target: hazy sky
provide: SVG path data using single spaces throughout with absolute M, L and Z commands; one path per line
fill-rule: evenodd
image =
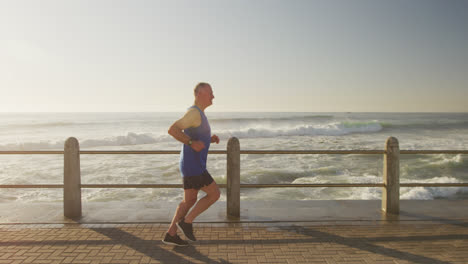
M 0 112 L 70 111 L 75 112 L 100 111 L 183 111 L 193 103 L 193 88 L 199 80 L 211 83 L 216 97 L 210 111 L 298 111 L 325 112 L 370 111 L 375 112 L 400 111 L 468 111 L 468 0 L 347 0 L 299 1 L 251 0 L 173 1 L 70 1 L 20 1 L 0 0 Z

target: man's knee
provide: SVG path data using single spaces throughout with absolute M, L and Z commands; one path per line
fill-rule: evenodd
M 216 190 L 212 192 L 208 195 L 213 202 L 217 201 L 220 197 L 220 193 L 219 189 L 216 189 Z

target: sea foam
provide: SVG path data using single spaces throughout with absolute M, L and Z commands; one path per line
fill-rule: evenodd
M 315 135 L 336 136 L 359 133 L 374 133 L 382 130 L 382 125 L 377 122 L 333 122 L 326 124 L 300 125 L 293 127 L 283 127 L 275 128 L 264 126 L 258 126 L 242 128 L 238 130 L 219 130 L 217 131 L 212 131 L 225 140 L 233 136 L 240 138 L 268 138 L 284 136 L 311 136 Z M 93 138 L 85 139 L 78 138 L 80 143 L 80 147 L 89 148 L 107 146 L 123 146 L 152 144 L 160 142 L 165 142 L 173 140 L 168 134 L 159 134 L 128 132 L 126 135 L 92 139 Z M 48 150 L 63 149 L 65 140 L 53 142 L 44 140 L 37 142 L 19 142 L 0 145 L 0 150 Z
M 266 138 L 282 136 L 311 136 L 315 135 L 336 136 L 358 133 L 374 133 L 382 130 L 382 125 L 377 122 L 333 122 L 326 124 L 300 125 L 293 127 L 282 127 L 276 128 L 259 126 L 243 128 L 239 130 L 221 131 L 220 136 L 227 138 L 234 136 L 241 138 Z
M 81 148 L 88 148 L 108 146 L 126 146 L 135 145 L 152 144 L 165 141 L 169 141 L 171 139 L 169 135 L 161 135 L 157 136 L 147 133 L 136 133 L 130 132 L 124 136 L 119 136 L 109 137 L 98 139 L 82 139 L 78 138 Z M 49 141 L 29 142 L 20 142 L 0 145 L 0 150 L 4 151 L 13 150 L 23 151 L 32 150 L 61 150 L 64 148 L 64 144 L 65 140 L 53 142 Z

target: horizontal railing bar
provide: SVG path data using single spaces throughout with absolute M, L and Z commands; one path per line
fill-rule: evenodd
M 241 149 L 240 154 L 383 154 L 386 152 L 383 150 L 242 150 Z
M 400 183 L 400 187 L 468 187 L 468 183 Z
M 468 154 L 468 150 L 400 150 L 400 154 Z
M 172 150 L 167 150 L 147 151 L 136 151 L 132 150 L 128 151 L 89 151 L 83 150 L 79 152 L 81 153 L 79 154 L 180 154 L 180 151 Z M 3 154 L 20 154 L 24 155 L 35 154 L 64 154 L 64 151 L 0 151 L 0 155 Z M 226 154 L 227 152 L 223 150 L 219 151 L 209 151 L 210 154 Z
M 180 154 L 180 151 L 167 150 L 153 151 L 132 151 L 134 150 L 126 151 L 87 151 L 83 150 L 79 152 L 81 153 L 80 154 L 123 154 L 168 154 Z
M 383 154 L 386 152 L 383 150 L 241 150 L 239 154 Z M 85 155 L 88 154 L 98 155 L 103 154 L 144 154 L 180 154 L 180 151 L 170 150 L 148 151 L 136 151 L 132 150 L 128 151 L 109 151 L 105 150 L 101 151 L 91 151 L 81 150 L 80 153 Z M 64 151 L 0 151 L 0 154 L 64 154 Z M 227 151 L 223 150 L 213 150 L 208 152 L 211 154 L 227 154 Z
M 386 152 L 383 150 L 241 150 L 239 154 L 383 154 Z M 92 154 L 96 155 L 103 154 L 166 154 L 180 154 L 180 151 L 169 150 L 151 151 L 90 151 L 82 150 L 80 154 Z M 64 154 L 64 151 L 0 151 L 0 154 Z M 227 151 L 221 150 L 214 150 L 209 152 L 209 154 L 227 154 Z
M 64 154 L 64 151 L 0 151 L 0 154 L 9 154 L 7 155 L 14 154 L 20 154 L 24 155 L 37 154 L 43 155 L 44 154 Z
M 84 188 L 183 188 L 183 184 L 82 184 L 81 187 Z M 221 188 L 226 188 L 226 184 L 219 184 L 217 185 Z
M 316 187 L 383 187 L 386 185 L 382 183 L 373 184 L 369 183 L 341 184 L 342 183 L 335 184 L 329 183 L 331 184 L 240 184 L 241 188 L 293 188 Z M 81 188 L 182 188 L 183 184 L 81 184 Z M 468 187 L 468 183 L 400 183 L 400 187 Z M 0 188 L 63 188 L 64 184 L 37 184 L 35 185 L 0 185 Z M 226 188 L 226 184 L 217 184 L 221 188 Z
M 241 150 L 239 154 L 385 154 L 385 150 Z M 105 150 L 101 151 L 91 151 L 82 150 L 79 154 L 93 154 L 97 155 L 102 154 L 173 154 L 180 154 L 180 151 L 176 150 L 159 150 L 137 151 L 133 150 L 125 151 L 109 151 Z M 400 150 L 400 154 L 468 154 L 468 150 Z M 64 151 L 0 151 L 0 154 L 19 154 L 23 155 L 38 154 L 64 154 Z M 213 150 L 208 152 L 211 154 L 227 154 L 227 151 L 223 150 Z
M 81 184 L 82 189 L 83 188 L 181 188 L 184 186 L 181 184 Z
M 356 183 L 358 184 L 240 184 L 241 188 L 268 188 L 291 187 L 297 188 L 310 187 L 384 187 L 384 184 L 362 184 Z M 81 184 L 81 188 L 181 188 L 184 186 L 181 184 Z M 51 184 L 47 185 L 0 185 L 0 188 L 63 188 L 63 185 L 58 185 Z M 217 184 L 221 188 L 226 188 L 226 184 Z
M 241 188 L 294 188 L 315 187 L 382 187 L 386 186 L 383 183 L 379 184 L 371 184 L 365 183 L 363 184 L 358 183 L 354 184 L 240 184 Z
M 0 188 L 62 188 L 65 186 L 62 184 L 37 184 L 31 185 L 32 184 L 28 185 L 0 185 Z
M 380 184 L 240 184 L 241 188 L 264 188 L 293 187 L 297 188 L 308 187 L 384 187 L 384 183 Z M 181 188 L 184 186 L 181 184 L 82 184 L 81 187 L 84 188 Z M 221 188 L 226 188 L 226 184 L 217 184 Z
M 243 154 L 386 154 L 385 150 L 241 150 L 240 153 Z M 400 154 L 468 154 L 468 150 L 400 150 Z

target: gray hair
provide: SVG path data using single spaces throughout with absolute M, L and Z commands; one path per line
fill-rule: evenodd
M 194 89 L 194 95 L 196 96 L 200 90 L 201 88 L 205 87 L 210 86 L 210 84 L 203 82 L 201 82 L 197 84 Z

